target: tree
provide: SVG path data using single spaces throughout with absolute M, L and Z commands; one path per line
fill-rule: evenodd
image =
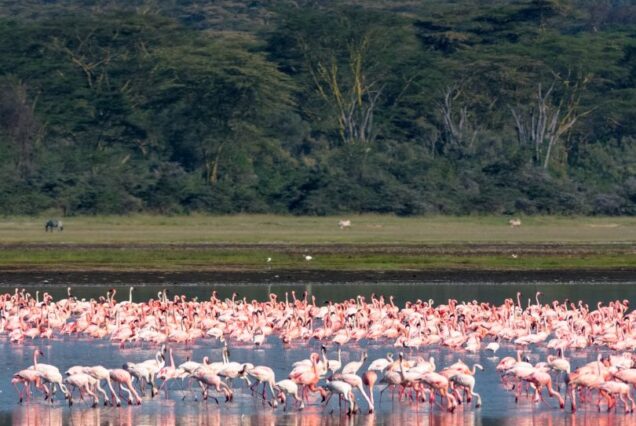
M 541 165 L 545 170 L 549 166 L 552 153 L 557 145 L 572 129 L 579 120 L 589 114 L 591 110 L 580 111 L 579 105 L 582 92 L 585 86 L 589 82 L 591 77 L 587 76 L 571 84 L 568 77 L 561 82 L 563 93 L 558 97 L 558 101 L 554 101 L 555 96 L 554 91 L 557 80 L 553 81 L 548 89 L 544 91 L 541 83 L 538 83 L 533 105 L 521 112 L 522 107 L 510 108 L 514 120 L 519 142 L 523 145 L 529 145 L 533 147 L 533 160 L 536 165 Z
M 36 146 L 44 136 L 44 126 L 39 123 L 35 116 L 36 100 L 30 101 L 28 94 L 28 88 L 25 83 L 14 78 L 4 78 L 0 83 L 0 127 L 6 132 L 8 140 L 15 153 L 15 169 L 19 177 L 26 180 L 34 170 L 34 157 Z
M 468 106 L 464 105 L 457 106 L 458 100 L 463 92 L 459 88 L 448 86 L 443 93 L 443 100 L 439 105 L 439 110 L 442 120 L 442 126 L 444 138 L 450 149 L 460 152 L 472 148 L 478 134 L 478 130 L 474 123 L 472 123 L 469 114 Z
M 291 102 L 289 94 L 292 88 L 288 79 L 258 53 L 249 52 L 246 47 L 251 45 L 250 39 L 224 38 L 185 41 L 177 47 L 163 47 L 152 53 L 152 60 L 157 62 L 151 77 L 157 84 L 158 90 L 146 99 L 147 105 L 162 117 L 162 127 L 172 146 L 174 160 L 178 161 L 188 168 L 200 168 L 206 180 L 213 188 L 218 182 L 223 159 L 232 151 L 247 149 L 261 139 L 269 118 L 288 108 Z
M 342 142 L 346 144 L 357 144 L 364 145 L 373 143 L 377 135 L 377 131 L 374 127 L 374 114 L 384 87 L 382 82 L 369 76 L 365 66 L 369 46 L 368 33 L 360 41 L 351 43 L 348 48 L 349 60 L 345 71 L 340 70 L 335 55 L 331 56 L 327 63 L 319 62 L 315 65 L 310 63 L 309 67 L 318 92 L 324 101 L 328 103 L 338 123 L 338 131 Z

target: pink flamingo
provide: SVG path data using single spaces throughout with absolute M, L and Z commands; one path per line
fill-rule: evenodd
M 31 369 L 27 369 L 18 371 L 14 374 L 11 382 L 14 386 L 19 396 L 19 403 L 23 403 L 23 394 L 26 393 L 27 401 L 31 398 L 30 385 L 33 384 L 38 389 L 42 391 L 46 395 L 48 395 L 48 388 L 42 382 L 42 374 L 38 371 Z M 19 383 L 23 383 L 23 391 L 20 391 L 17 386 Z
M 304 403 L 303 399 L 299 396 L 299 392 L 298 385 L 290 379 L 285 379 L 278 382 L 273 387 L 279 391 L 278 396 L 279 400 L 284 406 L 284 411 L 286 411 L 287 403 L 286 404 L 287 399 L 286 395 L 290 395 L 294 397 L 295 401 L 300 404 L 298 409 L 301 410 L 304 408 Z
M 272 400 L 270 403 L 273 407 L 277 407 L 276 394 L 274 390 L 275 382 L 275 374 L 273 370 L 266 366 L 256 366 L 249 369 L 246 363 L 243 368 L 242 375 L 246 374 L 255 379 L 255 383 L 250 386 L 250 390 L 254 391 L 254 388 L 258 386 L 261 382 L 263 385 L 263 389 L 262 394 L 263 400 L 267 401 L 266 394 L 266 386 L 269 386 L 269 389 L 272 395 Z
M 363 383 L 368 387 L 369 395 L 371 403 L 371 406 L 374 406 L 374 399 L 373 388 L 376 382 L 378 377 L 376 372 L 372 370 L 369 370 L 363 374 L 362 379 Z
M 200 382 L 204 386 L 203 395 L 205 401 L 208 397 L 208 391 L 209 387 L 214 387 L 217 392 L 223 392 L 226 397 L 226 402 L 231 402 L 233 399 L 233 393 L 229 386 L 224 382 L 220 378 L 218 375 L 207 371 L 203 369 L 200 369 L 195 372 L 194 378 Z M 211 396 L 216 402 L 218 405 L 218 398 Z
M 46 364 L 38 363 L 38 356 L 43 356 L 44 354 L 38 349 L 34 349 L 33 360 L 34 364 L 29 368 L 38 371 L 41 375 L 42 380 L 51 383 L 51 392 L 45 396 L 45 399 L 49 399 L 50 402 L 53 402 L 53 397 L 56 390 L 56 386 L 59 386 L 65 396 L 68 394 L 66 387 L 62 382 L 63 378 L 58 368 L 52 365 Z
M 83 373 L 77 373 L 67 377 L 65 381 L 71 388 L 65 397 L 67 397 L 69 406 L 73 405 L 72 393 L 74 388 L 78 388 L 80 392 L 80 396 L 82 399 L 87 394 L 93 398 L 93 408 L 98 405 L 99 400 L 94 391 L 100 382 L 90 375 Z
M 633 412 L 636 407 L 636 404 L 630 393 L 630 388 L 628 384 L 617 381 L 608 381 L 603 383 L 599 387 L 599 391 L 608 401 L 608 406 L 607 410 L 610 411 L 612 407 L 616 404 L 615 396 L 617 395 L 623 403 L 625 408 L 625 413 Z M 628 403 L 628 400 L 631 404 L 631 407 Z
M 541 393 L 542 388 L 546 388 L 548 392 L 550 397 L 556 397 L 559 402 L 560 409 L 564 409 L 564 401 L 560 394 L 552 388 L 552 381 L 551 377 L 548 373 L 541 371 L 535 370 L 528 376 L 523 379 L 534 385 L 535 391 L 535 401 L 538 401 L 539 399 L 543 400 Z
M 123 369 L 110 369 L 109 372 L 111 381 L 119 384 L 120 388 L 127 392 L 128 396 L 128 404 L 131 405 L 133 404 L 133 395 L 137 405 L 141 405 L 141 399 L 139 395 L 133 386 L 132 382 L 132 378 L 129 372 Z
M 303 393 L 304 399 L 308 399 L 308 391 L 314 392 L 318 392 L 317 384 L 320 379 L 318 372 L 317 365 L 320 356 L 316 353 L 312 353 L 310 357 L 312 363 L 311 368 L 302 370 L 292 374 L 290 374 L 289 379 L 300 385 L 304 386 Z

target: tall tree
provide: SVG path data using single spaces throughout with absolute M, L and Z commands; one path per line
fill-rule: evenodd
M 36 147 L 44 135 L 44 126 L 39 123 L 35 115 L 36 100 L 32 100 L 29 96 L 27 85 L 23 82 L 10 77 L 0 80 L 0 128 L 3 129 L 15 155 L 15 170 L 20 178 L 27 179 L 32 173 L 35 166 L 34 159 Z

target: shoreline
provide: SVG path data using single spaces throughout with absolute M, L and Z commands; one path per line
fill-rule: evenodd
M 415 254 L 447 254 L 460 255 L 479 254 L 479 255 L 516 253 L 543 253 L 551 255 L 568 254 L 629 253 L 636 254 L 636 242 L 600 242 L 596 243 L 584 242 L 579 243 L 569 242 L 517 242 L 503 243 L 499 242 L 407 243 L 292 243 L 285 242 L 275 243 L 110 243 L 52 243 L 32 242 L 0 243 L 0 250 L 67 250 L 71 251 L 112 250 L 132 249 L 137 250 L 170 250 L 213 251 L 227 250 L 246 251 L 270 251 L 278 253 L 301 252 L 345 254 L 352 253 Z
M 58 282 L 168 282 L 183 283 L 206 282 L 251 283 L 292 282 L 360 282 L 485 281 L 494 282 L 546 280 L 636 280 L 636 243 L 604 243 L 599 244 L 545 243 L 386 244 L 382 243 L 363 244 L 323 243 L 301 244 L 279 243 L 205 243 L 156 244 L 140 243 L 83 243 L 57 244 L 25 243 L 20 244 L 0 243 L 0 281 L 25 285 L 51 280 Z M 312 261 L 305 261 L 305 255 L 311 255 Z
M 106 285 L 134 283 L 140 284 L 156 284 L 171 283 L 178 285 L 205 283 L 215 284 L 236 283 L 266 284 L 279 283 L 353 283 L 366 282 L 443 283 L 491 282 L 495 284 L 503 284 L 507 282 L 560 281 L 554 284 L 562 285 L 564 281 L 589 281 L 616 282 L 636 280 L 636 268 L 615 270 L 517 270 L 513 271 L 463 270 L 446 270 L 358 271 L 312 270 L 220 271 L 112 271 L 87 270 L 83 271 L 29 270 L 0 270 L 0 286 L 21 286 L 50 285 L 70 283 L 77 285 Z

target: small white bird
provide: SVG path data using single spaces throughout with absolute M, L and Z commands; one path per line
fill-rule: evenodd
M 518 255 L 513 253 L 511 256 L 511 257 L 515 259 L 518 258 Z
M 272 258 L 270 257 L 267 258 L 267 263 L 270 263 L 272 260 Z
M 486 346 L 485 350 L 488 351 L 492 351 L 493 355 L 494 354 L 498 351 L 500 347 L 499 340 L 499 336 L 496 336 L 493 342 L 491 342 Z
M 310 261 L 314 258 L 313 257 L 309 255 L 305 255 L 304 258 L 306 261 Z
M 492 354 L 496 353 L 500 346 L 498 342 L 492 342 L 488 344 L 485 349 L 494 353 Z

